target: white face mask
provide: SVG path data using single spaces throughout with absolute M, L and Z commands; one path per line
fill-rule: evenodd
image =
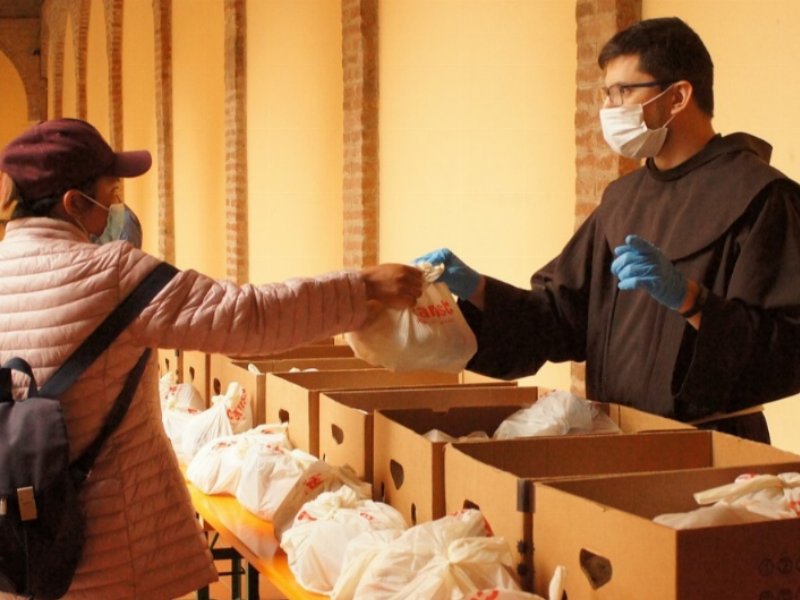
M 644 119 L 644 106 L 660 97 L 665 91 L 643 104 L 624 105 L 600 109 L 600 117 L 604 138 L 612 150 L 625 157 L 635 159 L 649 158 L 657 155 L 664 145 L 668 131 L 667 127 L 674 117 L 669 118 L 664 125 L 656 129 L 648 129 Z
M 125 224 L 125 205 L 121 202 L 114 203 L 107 207 L 98 202 L 93 198 L 81 192 L 78 192 L 93 203 L 107 211 L 108 214 L 106 227 L 99 237 L 90 236 L 92 240 L 99 245 L 112 241 L 122 239 L 122 235 Z

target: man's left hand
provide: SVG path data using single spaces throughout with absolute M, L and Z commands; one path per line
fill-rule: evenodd
M 611 266 L 611 272 L 619 279 L 618 288 L 624 290 L 643 289 L 659 302 L 673 310 L 679 310 L 687 293 L 687 281 L 685 277 L 659 249 L 649 242 L 635 235 L 627 235 L 624 244 L 614 249 L 615 258 Z

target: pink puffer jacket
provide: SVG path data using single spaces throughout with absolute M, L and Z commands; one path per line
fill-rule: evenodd
M 150 362 L 125 419 L 105 445 L 81 493 L 87 516 L 87 536 L 83 555 L 67 599 L 171 599 L 185 594 L 215 580 L 217 576 L 172 450 L 162 428 L 155 361 Z M 358 327 L 366 317 L 366 289 L 358 273 L 342 271 L 313 279 L 301 279 L 260 287 L 219 282 L 192 271 L 180 272 L 62 398 L 73 458 L 95 437 L 129 370 L 146 347 L 177 348 L 229 354 L 256 354 L 278 351 Z M 0 363 L 18 354 L 31 364 L 40 385 L 157 263 L 156 259 L 120 241 L 97 247 L 70 223 L 46 218 L 27 218 L 10 222 L 0 246 Z M 21 380 L 15 381 L 22 396 Z

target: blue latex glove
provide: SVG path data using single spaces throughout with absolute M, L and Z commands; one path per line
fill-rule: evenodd
M 614 249 L 615 258 L 611 266 L 611 272 L 619 278 L 618 289 L 623 290 L 644 289 L 657 301 L 673 310 L 679 309 L 685 298 L 687 291 L 687 281 L 685 277 L 659 249 L 649 242 L 635 235 L 627 235 L 624 244 Z
M 415 259 L 414 264 L 427 263 L 432 265 L 445 264 L 445 270 L 437 281 L 445 283 L 451 292 L 461 299 L 468 299 L 475 292 L 480 280 L 480 274 L 469 267 L 447 248 L 441 248 Z

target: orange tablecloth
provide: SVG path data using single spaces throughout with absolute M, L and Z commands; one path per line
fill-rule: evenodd
M 206 495 L 189 482 L 187 484 L 195 510 L 201 518 L 262 575 L 267 577 L 271 584 L 291 600 L 308 600 L 323 599 L 328 597 L 305 590 L 297 583 L 289 568 L 286 554 L 281 549 L 274 535 L 272 523 L 259 518 L 248 511 L 232 496 L 214 495 Z

